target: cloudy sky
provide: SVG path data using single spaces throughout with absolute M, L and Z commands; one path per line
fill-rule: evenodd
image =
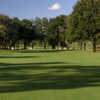
M 45 16 L 49 18 L 54 17 L 61 14 L 65 14 L 67 15 L 71 13 L 72 12 L 72 8 L 74 4 L 75 4 L 77 0 L 0 0 L 0 13 L 6 14 L 10 16 L 11 17 L 17 16 L 18 17 L 22 19 L 23 18 L 30 18 L 28 19 L 33 18 L 37 16 L 42 17 L 44 17 Z

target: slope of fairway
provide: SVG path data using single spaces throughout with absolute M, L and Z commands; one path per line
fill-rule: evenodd
M 24 51 L 0 51 L 0 100 L 99 100 L 100 96 L 100 53 L 83 52 L 75 51 L 26 51 L 22 50 Z

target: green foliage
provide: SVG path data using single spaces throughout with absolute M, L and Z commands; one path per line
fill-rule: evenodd
M 3 25 L 0 25 L 0 37 L 3 38 L 5 37 L 7 28 Z
M 31 20 L 27 19 L 25 19 L 21 20 L 16 17 L 14 18 L 9 18 L 8 16 L 1 14 L 0 15 L 0 48 L 6 48 L 8 49 L 13 47 L 16 48 L 16 45 L 24 45 L 24 50 L 28 46 L 32 45 L 32 49 L 34 46 L 34 40 L 38 41 L 41 46 L 42 46 L 46 49 L 48 45 L 52 47 L 54 49 L 58 48 L 56 49 L 62 48 L 63 50 L 65 46 L 66 47 L 68 48 L 68 44 L 74 42 L 78 42 L 80 46 L 80 48 L 83 47 L 83 43 L 85 47 L 86 45 L 86 41 L 91 41 L 93 45 L 93 51 L 96 51 L 96 41 L 98 42 L 100 38 L 100 1 L 98 0 L 78 0 L 76 5 L 73 7 L 73 11 L 71 15 L 70 16 L 62 15 L 58 16 L 55 18 L 53 18 L 49 19 L 45 17 L 41 18 L 37 17 L 36 18 Z
M 66 38 L 67 34 L 66 36 L 67 22 L 67 16 L 63 15 L 59 16 L 55 17 L 57 18 L 50 19 L 50 20 L 47 30 L 49 41 L 49 42 L 51 45 L 55 45 L 56 46 L 54 47 L 59 46 L 59 43 L 60 45 L 63 41 L 66 45 Z
M 74 5 L 74 10 L 70 16 L 70 22 L 69 27 L 70 33 L 69 31 L 70 35 L 68 35 L 72 37 L 70 37 L 71 39 L 69 40 L 76 41 L 80 41 L 89 40 L 93 41 L 93 46 L 95 45 L 97 36 L 100 32 L 100 1 L 98 0 L 80 0 L 80 2 L 79 0 L 75 6 Z M 92 48 L 96 49 L 95 48 L 96 46 Z

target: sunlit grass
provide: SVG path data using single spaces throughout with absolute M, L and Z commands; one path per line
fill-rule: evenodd
M 0 100 L 98 100 L 100 91 L 100 54 L 98 53 L 87 52 L 73 51 L 53 51 L 49 50 L 45 51 L 41 50 L 35 51 L 26 51 L 22 50 L 20 51 L 0 51 Z

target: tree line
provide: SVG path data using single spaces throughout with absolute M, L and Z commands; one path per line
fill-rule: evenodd
M 11 18 L 9 16 L 2 14 L 0 14 L 0 49 L 10 49 L 14 48 L 15 49 L 19 49 L 21 45 L 24 48 L 22 49 L 27 49 L 28 46 L 31 46 L 33 49 L 35 44 L 34 41 L 37 41 L 46 49 L 48 45 L 51 46 L 52 49 L 59 49 L 59 47 L 62 49 L 66 48 L 69 49 L 69 44 L 73 44 L 71 43 L 76 42 L 79 44 L 80 48 L 86 50 L 86 45 L 88 40 L 89 41 L 92 43 L 93 51 L 94 52 L 96 52 L 96 45 L 99 40 L 100 36 L 100 1 L 98 0 L 78 0 L 76 4 L 73 8 L 73 9 L 72 13 L 68 16 L 64 15 L 60 15 L 55 18 L 47 19 L 49 18 L 43 17 L 42 19 L 38 17 L 37 17 L 34 19 L 28 20 L 30 19 L 25 19 L 21 20 L 18 18 L 17 17 Z
M 0 15 L 0 48 L 3 49 L 11 49 L 12 47 L 16 49 L 17 48 L 19 48 L 20 44 L 23 44 L 23 49 L 27 49 L 28 46 L 31 45 L 33 49 L 34 45 L 34 41 L 36 40 L 40 42 L 41 42 L 41 43 L 46 50 L 48 44 L 49 45 L 53 48 L 51 49 L 55 49 L 59 46 L 64 47 L 64 46 L 66 43 L 66 35 L 65 31 L 67 27 L 67 16 L 63 15 L 57 16 L 56 18 L 48 19 L 45 17 L 41 19 L 38 17 L 34 18 L 36 19 L 30 19 L 32 20 L 26 19 L 20 20 L 20 19 L 16 17 L 12 18 L 9 18 L 8 16 L 1 14 Z

